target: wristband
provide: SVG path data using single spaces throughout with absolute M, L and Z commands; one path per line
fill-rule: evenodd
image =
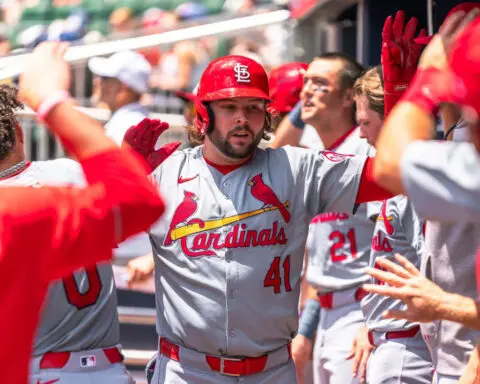
M 70 93 L 64 90 L 55 91 L 55 92 L 46 98 L 42 101 L 37 109 L 37 116 L 41 121 L 45 121 L 49 113 L 59 104 L 70 99 Z
M 306 302 L 300 318 L 298 333 L 299 334 L 304 336 L 310 340 L 312 340 L 315 332 L 318 326 L 320 311 L 320 304 L 318 300 L 312 299 L 308 299 Z
M 304 129 L 305 125 L 305 123 L 301 118 L 301 102 L 298 102 L 289 114 L 288 117 L 291 123 L 296 127 L 300 129 Z

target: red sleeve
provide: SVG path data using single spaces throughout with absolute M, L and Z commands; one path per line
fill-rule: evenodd
M 383 188 L 376 183 L 373 176 L 373 170 L 374 158 L 369 157 L 366 161 L 362 172 L 361 177 L 359 188 L 357 194 L 355 203 L 358 204 L 373 201 L 379 201 L 390 198 L 394 196 L 391 192 Z
M 115 244 L 134 234 L 148 229 L 163 213 L 164 205 L 154 186 L 147 178 L 148 168 L 132 154 L 120 149 L 114 149 L 82 161 L 82 165 L 87 179 L 90 185 L 83 189 L 71 188 L 6 188 L 1 190 L 0 215 L 2 227 L 10 230 L 3 232 L 1 246 L 6 246 L 6 253 L 18 256 L 18 262 L 28 262 L 28 258 L 37 257 L 43 258 L 38 264 L 45 268 L 40 273 L 50 280 L 64 276 L 81 267 L 109 259 Z

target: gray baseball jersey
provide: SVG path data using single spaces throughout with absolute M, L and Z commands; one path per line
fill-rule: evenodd
M 318 213 L 331 211 L 352 212 L 365 157 L 356 157 L 290 147 L 278 149 L 257 150 L 249 162 L 225 175 L 206 163 L 202 154 L 203 146 L 174 153 L 153 174 L 161 189 L 169 192 L 166 196 L 167 210 L 150 232 L 155 256 L 157 313 L 158 329 L 162 336 L 174 342 L 205 353 L 235 356 L 258 356 L 286 345 L 296 333 L 298 324 L 298 302 L 304 250 L 309 221 Z
M 346 213 L 325 213 L 315 216 L 310 225 L 307 240 L 307 248 L 309 259 L 307 271 L 307 281 L 322 293 L 346 289 L 360 285 L 368 280 L 365 270 L 369 263 L 370 248 L 375 222 L 374 222 L 379 210 L 379 203 L 360 204 L 353 216 Z M 359 128 L 355 128 L 342 142 L 337 144 L 333 150 L 339 153 L 372 156 L 375 152 L 374 148 L 368 144 L 366 140 L 359 138 Z
M 417 142 L 410 144 L 402 160 L 402 175 L 406 189 L 418 213 L 427 219 L 425 238 L 426 262 L 422 263 L 422 272 L 444 290 L 476 299 L 478 295 L 476 284 L 475 266 L 477 249 L 480 245 L 480 224 L 468 224 L 468 222 L 479 222 L 478 197 L 479 180 L 478 175 L 479 157 L 474 147 L 468 143 L 446 142 Z M 470 355 L 480 335 L 480 332 L 471 330 L 459 324 L 442 320 L 430 325 L 422 325 L 422 333 L 429 335 L 426 339 L 433 353 L 433 358 L 438 374 L 460 377 L 464 370 Z M 459 221 L 459 223 L 448 223 L 448 221 Z
M 402 178 L 407 193 L 411 200 L 418 203 L 416 207 L 419 215 L 428 219 L 443 221 L 480 222 L 480 175 L 480 156 L 474 146 L 468 143 L 425 141 L 419 141 L 409 145 L 402 159 Z
M 383 202 L 381 209 L 376 222 L 374 235 L 371 243 L 370 266 L 375 268 L 377 259 L 384 258 L 394 261 L 394 254 L 400 253 L 419 268 L 420 267 L 421 253 L 424 246 L 423 222 L 416 213 L 408 198 L 402 195 L 398 195 Z M 412 323 L 402 319 L 384 319 L 381 314 L 388 309 L 402 310 L 406 307 L 401 301 L 370 293 L 361 302 L 366 324 L 369 329 L 382 332 L 407 329 L 418 325 L 418 323 Z M 371 284 L 380 283 L 372 278 Z
M 112 269 L 110 263 L 104 263 L 81 270 L 66 278 L 51 284 L 44 302 L 41 319 L 37 329 L 33 355 L 37 356 L 50 351 L 76 351 L 114 346 L 119 343 L 119 329 L 118 316 L 116 311 L 117 302 Z M 32 162 L 30 166 L 22 172 L 8 179 L 0 180 L 0 186 L 15 185 L 30 185 L 34 186 L 49 185 L 84 185 L 84 178 L 82 170 L 78 163 L 68 159 L 59 159 L 50 161 Z
M 426 226 L 425 241 L 425 247 L 428 263 L 422 263 L 425 275 L 446 291 L 477 299 L 478 295 L 475 270 L 476 256 L 477 249 L 480 245 L 480 224 L 453 224 L 428 221 Z M 431 326 L 425 327 L 422 323 L 422 332 L 429 332 L 427 341 L 434 352 L 433 358 L 436 365 L 436 371 L 444 375 L 461 376 L 473 349 L 480 336 L 480 332 L 472 330 L 457 323 L 443 320 L 434 323 L 433 332 Z

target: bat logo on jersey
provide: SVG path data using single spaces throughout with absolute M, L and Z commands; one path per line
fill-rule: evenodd
M 249 229 L 245 223 L 239 224 L 240 221 L 271 211 L 279 211 L 284 221 L 288 223 L 290 219 L 289 206 L 289 200 L 282 204 L 272 189 L 263 182 L 262 175 L 258 174 L 252 178 L 248 184 L 251 188 L 252 195 L 263 204 L 262 208 L 218 219 L 214 219 L 205 221 L 198 218 L 191 218 L 197 211 L 197 202 L 199 198 L 192 192 L 184 191 L 184 197 L 174 213 L 164 242 L 164 246 L 170 246 L 175 241 L 179 240 L 183 251 L 188 257 L 217 256 L 215 250 L 220 250 L 226 248 L 240 248 L 286 244 L 287 240 L 284 228 L 279 225 L 279 221 L 274 221 L 271 228 L 265 228 L 260 231 Z M 221 233 L 213 231 L 223 229 Z M 229 224 L 235 224 L 232 228 Z M 192 242 L 186 242 L 190 238 Z
M 385 228 L 386 231 L 388 235 L 392 235 L 394 232 L 394 228 L 391 222 L 393 219 L 393 215 L 387 216 L 386 211 L 386 201 L 383 201 L 381 208 L 380 214 L 377 217 L 377 221 L 383 221 Z
M 323 151 L 323 156 L 330 161 L 335 163 L 340 162 L 349 157 L 354 157 L 354 155 L 344 154 L 342 154 L 330 151 Z

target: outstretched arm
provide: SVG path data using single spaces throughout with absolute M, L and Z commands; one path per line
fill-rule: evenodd
M 415 141 L 432 139 L 434 132 L 434 120 L 433 115 L 440 104 L 452 100 L 452 87 L 450 83 L 450 75 L 447 69 L 447 60 L 446 51 L 466 24 L 470 22 L 479 12 L 473 11 L 467 15 L 463 12 L 457 12 L 446 20 L 439 33 L 426 48 L 420 59 L 419 68 L 412 83 L 399 103 L 395 106 L 387 119 L 378 139 L 376 160 L 374 170 L 374 176 L 382 186 L 397 194 L 405 192 L 401 174 L 401 161 L 409 145 Z

